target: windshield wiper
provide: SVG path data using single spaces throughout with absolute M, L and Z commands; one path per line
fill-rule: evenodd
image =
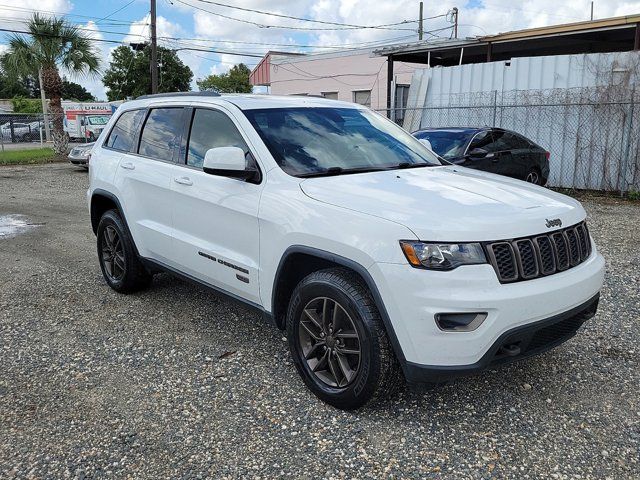
M 334 176 L 344 174 L 359 173 L 363 173 L 379 171 L 387 170 L 387 167 L 366 167 L 346 169 L 341 167 L 330 167 L 326 169 L 321 171 L 298 174 L 297 176 L 303 178 L 315 177 L 330 176 Z
M 434 165 L 427 163 L 416 163 L 402 162 L 398 164 L 389 168 L 390 169 L 399 169 L 416 168 L 434 166 Z

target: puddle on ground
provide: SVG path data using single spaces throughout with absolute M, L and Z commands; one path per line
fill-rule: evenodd
M 11 237 L 21 234 L 39 225 L 39 224 L 30 223 L 28 218 L 22 215 L 0 215 L 0 239 Z

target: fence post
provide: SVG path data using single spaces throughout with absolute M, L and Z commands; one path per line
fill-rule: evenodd
M 619 177 L 622 181 L 620 188 L 620 195 L 623 196 L 626 191 L 628 186 L 626 169 L 628 164 L 628 158 L 631 146 L 633 119 L 635 104 L 634 100 L 635 94 L 635 89 L 632 89 L 631 102 L 629 107 L 627 124 L 625 129 L 626 139 L 622 161 L 620 167 L 620 173 Z
M 498 91 L 496 90 L 494 90 L 494 99 L 493 118 L 493 127 L 496 127 L 497 107 L 497 95 Z
M 10 132 L 11 142 L 14 143 L 16 142 L 13 118 L 11 118 L 9 122 L 10 126 Z

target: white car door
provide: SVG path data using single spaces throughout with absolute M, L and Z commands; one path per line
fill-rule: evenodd
M 216 147 L 236 146 L 243 149 L 248 162 L 256 163 L 247 144 L 232 118 L 223 109 L 203 108 L 193 108 L 190 112 L 190 131 L 184 160 L 178 163 L 172 185 L 175 200 L 173 204 L 174 234 L 174 248 L 184 272 L 212 285 L 251 302 L 260 303 L 258 282 L 259 264 L 259 239 L 258 206 L 263 184 L 208 174 L 201 169 L 206 150 Z
M 128 224 L 140 255 L 168 265 L 175 265 L 175 256 L 172 249 L 173 228 L 172 221 L 172 181 L 182 135 L 185 111 L 183 107 L 169 107 L 149 108 L 138 121 L 142 123 L 139 139 L 135 138 L 132 146 L 129 150 L 122 153 L 115 180 L 122 203 L 125 207 Z M 118 129 L 119 119 L 113 130 Z

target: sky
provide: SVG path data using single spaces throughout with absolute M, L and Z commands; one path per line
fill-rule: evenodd
M 157 0 L 158 30 L 159 44 L 177 50 L 179 57 L 194 71 L 194 80 L 225 72 L 235 64 L 242 62 L 252 68 L 268 50 L 307 52 L 339 51 L 367 45 L 416 41 L 419 0 Z M 425 39 L 449 38 L 451 34 L 451 8 L 459 8 L 459 37 L 486 35 L 518 29 L 586 20 L 590 17 L 591 0 L 467 0 L 424 1 Z M 149 36 L 149 0 L 0 0 L 0 29 L 24 30 L 24 23 L 36 10 L 47 15 L 62 16 L 96 39 L 127 43 L 145 41 Z M 640 1 L 608 0 L 594 0 L 594 19 L 640 13 Z M 106 99 L 106 93 L 99 76 L 92 78 L 69 78 L 80 83 L 99 99 Z M 102 58 L 102 70 L 108 68 L 111 52 L 118 43 L 96 42 Z M 224 5 L 337 24 L 308 22 L 233 8 Z M 8 33 L 0 32 L 0 53 L 6 48 Z M 195 48 L 203 51 L 191 51 L 184 48 Z

